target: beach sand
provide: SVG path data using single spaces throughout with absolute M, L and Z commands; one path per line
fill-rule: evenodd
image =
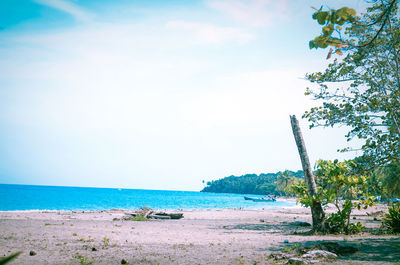
M 377 235 L 366 233 L 357 236 L 333 235 L 301 235 L 293 233 L 310 229 L 289 224 L 295 221 L 311 222 L 310 210 L 300 207 L 274 210 L 248 210 L 232 209 L 180 211 L 184 213 L 184 218 L 179 220 L 161 220 L 139 221 L 122 220 L 129 210 L 89 211 L 20 211 L 0 212 L 0 256 L 7 255 L 22 250 L 22 255 L 9 264 L 92 264 L 121 264 L 122 258 L 131 264 L 280 264 L 268 256 L 274 252 L 293 247 L 295 245 L 312 244 L 319 241 L 333 241 L 358 247 L 359 252 L 341 257 L 333 264 L 388 264 L 400 260 L 400 237 Z M 380 227 L 380 222 L 365 213 L 355 212 L 356 221 L 361 221 L 369 228 Z M 383 209 L 384 205 L 366 210 L 372 213 Z M 36 255 L 31 256 L 29 251 L 34 251 Z M 283 243 L 286 239 L 290 243 Z

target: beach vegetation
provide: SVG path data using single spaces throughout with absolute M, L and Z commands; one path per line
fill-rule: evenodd
M 243 256 L 241 254 L 240 256 L 234 259 L 234 263 L 237 264 L 245 264 L 245 260 Z
M 392 203 L 390 207 L 388 209 L 388 213 L 384 215 L 384 217 L 382 221 L 382 225 L 391 233 L 398 234 L 400 233 L 400 203 L 396 202 L 398 203 Z
M 82 242 L 94 242 L 94 240 L 95 239 L 91 238 L 91 236 L 88 236 L 88 239 L 82 238 L 84 237 L 77 239 L 77 241 Z
M 184 244 L 180 244 L 179 243 L 178 248 L 183 251 L 187 251 L 187 249 Z
M 290 251 L 293 250 L 289 247 L 284 247 L 282 251 L 286 253 L 292 252 Z
M 90 260 L 87 256 L 77 254 L 75 257 L 77 259 L 78 259 L 80 264 L 83 265 L 89 265 L 93 264 L 94 260 L 94 258 L 93 256 Z
M 336 233 L 353 234 L 361 232 L 363 226 L 359 222 L 355 224 L 350 222 L 352 209 L 366 209 L 374 204 L 374 197 L 370 194 L 368 189 L 369 183 L 369 178 L 362 175 L 355 175 L 353 169 L 356 163 L 352 160 L 341 162 L 337 160 L 332 161 L 318 160 L 315 174 L 315 178 L 318 194 L 310 197 L 304 180 L 300 180 L 289 187 L 299 197 L 298 202 L 309 208 L 314 201 L 318 201 L 323 206 L 330 204 L 334 205 L 337 211 L 329 215 L 324 221 L 324 228 L 326 233 Z
M 141 215 L 138 215 L 133 218 L 129 220 L 133 221 L 148 221 L 150 220 Z
M 152 263 L 151 260 L 147 259 L 146 257 L 143 257 L 138 261 L 142 264 L 149 263 L 151 264 Z
M 15 236 L 15 234 L 13 231 L 9 236 L 5 236 L 5 238 L 6 240 L 11 239 Z
M 400 161 L 392 161 L 387 165 L 383 167 L 379 167 L 374 170 L 371 176 L 374 180 L 375 188 L 377 195 L 381 195 L 382 199 L 389 200 L 392 198 L 400 196 Z
M 105 236 L 102 240 L 102 241 L 104 245 L 104 246 L 108 246 L 110 243 L 110 239 L 106 237 Z

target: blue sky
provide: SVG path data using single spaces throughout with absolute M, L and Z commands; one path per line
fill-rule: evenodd
M 216 0 L 188 1 L 34 0 L 2 0 L 0 11 L 0 183 L 110 187 L 183 190 L 198 190 L 202 188 L 202 180 L 208 181 L 230 175 L 272 172 L 288 169 L 297 170 L 301 168 L 289 121 L 290 113 L 300 117 L 305 110 L 318 104 L 303 95 L 306 87 L 311 85 L 303 79 L 305 73 L 322 69 L 330 62 L 325 60 L 327 51 L 308 50 L 308 41 L 320 33 L 320 28 L 311 18 L 312 6 L 342 7 L 349 6 L 361 11 L 364 1 L 328 1 Z M 345 128 L 308 130 L 307 121 L 301 123 L 312 164 L 318 159 L 350 158 L 355 154 L 338 154 L 336 150 L 345 146 Z

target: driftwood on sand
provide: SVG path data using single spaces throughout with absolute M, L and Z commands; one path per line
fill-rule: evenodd
M 183 213 L 172 213 L 160 212 L 156 212 L 150 209 L 146 208 L 142 209 L 141 209 L 133 213 L 125 213 L 128 217 L 129 218 L 140 216 L 147 219 L 179 219 L 183 218 Z

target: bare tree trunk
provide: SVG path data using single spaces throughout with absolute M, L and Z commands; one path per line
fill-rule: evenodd
M 301 160 L 305 180 L 309 196 L 316 198 L 317 196 L 317 190 L 315 180 L 313 175 L 305 145 L 299 125 L 299 123 L 295 115 L 290 116 L 292 129 Z M 319 231 L 323 232 L 325 228 L 324 225 L 325 214 L 322 208 L 321 204 L 319 200 L 313 200 L 311 207 L 313 231 Z

